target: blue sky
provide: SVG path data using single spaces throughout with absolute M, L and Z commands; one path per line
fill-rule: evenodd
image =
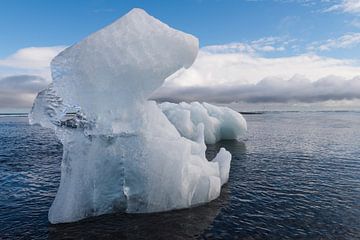
M 299 49 L 288 49 L 277 54 L 286 55 L 303 52 L 308 45 L 314 42 L 338 38 L 345 34 L 359 32 L 360 28 L 360 18 L 355 14 L 347 13 L 343 11 L 325 11 L 333 6 L 342 2 L 340 1 L 323 1 L 279 0 L 275 1 L 267 0 L 250 1 L 242 0 L 219 0 L 141 1 L 107 0 L 68 0 L 56 1 L 34 0 L 1 0 L 0 5 L 0 47 L 0 57 L 4 57 L 21 48 L 39 46 L 71 45 L 76 42 L 120 17 L 134 7 L 140 7 L 175 28 L 191 33 L 199 38 L 201 46 L 234 42 L 245 42 L 271 36 L 281 37 L 293 40 Z M 339 51 L 327 51 L 321 54 L 341 57 L 356 57 L 360 52 L 360 48 L 356 47 L 357 51 L 346 49 Z
M 270 101 L 301 101 L 305 102 L 350 100 L 360 98 L 360 20 L 360 0 L 191 0 L 153 1 L 97 0 L 0 0 L 0 111 L 7 111 L 11 109 L 29 109 L 37 92 L 45 88 L 51 81 L 49 63 L 59 52 L 119 18 L 135 7 L 142 8 L 151 15 L 173 27 L 199 37 L 201 50 L 192 68 L 180 77 L 166 83 L 160 92 L 165 98 L 170 95 L 179 100 L 179 94 L 187 100 L 203 100 L 210 87 L 214 93 L 214 99 L 224 100 L 223 95 L 232 96 L 225 101 L 250 101 L 257 102 L 264 98 Z M 197 94 L 189 97 L 183 87 L 189 88 L 199 87 Z M 226 93 L 227 89 L 237 89 L 241 96 Z M 272 87 L 265 88 L 267 92 L 262 92 L 264 82 Z M 288 98 L 279 98 L 276 94 L 286 94 Z M 304 88 L 302 93 L 296 90 L 300 87 Z M 341 85 L 342 95 L 337 94 Z M 289 87 L 285 89 L 279 90 L 284 85 Z M 252 95 L 247 94 L 248 89 L 252 91 Z

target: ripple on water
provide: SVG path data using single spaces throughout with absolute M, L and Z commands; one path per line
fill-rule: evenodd
M 245 141 L 224 141 L 208 146 L 207 157 L 211 160 L 222 146 L 227 148 L 233 155 L 229 182 L 222 191 L 220 198 L 208 204 L 190 209 L 163 213 L 130 215 L 121 213 L 91 218 L 75 223 L 55 225 L 50 225 L 47 220 L 47 212 L 56 193 L 60 178 L 59 174 L 62 151 L 62 146 L 50 131 L 36 126 L 29 126 L 24 118 L 7 117 L 0 120 L 0 239 L 164 239 L 292 239 L 296 238 L 325 239 L 360 239 L 360 143 L 358 139 L 360 132 L 360 113 L 322 113 L 269 113 L 258 115 L 246 115 L 249 131 Z

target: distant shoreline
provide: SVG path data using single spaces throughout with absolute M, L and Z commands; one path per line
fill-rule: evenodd
M 247 115 L 256 115 L 270 113 L 360 113 L 360 111 L 358 110 L 271 110 L 267 111 L 249 111 L 239 112 L 240 114 Z
M 27 117 L 28 115 L 28 113 L 0 113 L 0 117 L 7 117 L 5 116 L 12 117 Z
M 356 110 L 302 110 L 304 111 L 296 110 L 270 111 L 272 110 L 268 111 L 240 111 L 239 113 L 243 115 L 259 115 L 273 113 L 360 113 L 360 111 Z M 28 117 L 28 114 L 30 113 L 0 113 L 0 117 Z

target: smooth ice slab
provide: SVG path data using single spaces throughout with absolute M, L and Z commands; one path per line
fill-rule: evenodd
M 167 77 L 180 69 L 191 66 L 198 52 L 198 40 L 190 35 L 173 29 L 139 9 L 134 9 L 117 21 L 65 50 L 53 59 L 51 66 L 53 79 L 53 84 L 47 89 L 39 93 L 30 115 L 30 123 L 37 124 L 54 129 L 63 146 L 63 158 L 61 166 L 61 182 L 55 199 L 49 211 L 49 219 L 51 223 L 69 222 L 92 216 L 119 211 L 133 213 L 163 211 L 188 207 L 211 201 L 219 196 L 221 185 L 227 181 L 230 167 L 231 154 L 223 148 L 213 161 L 209 162 L 205 157 L 204 128 L 206 124 L 199 122 L 194 128 L 193 140 L 182 137 L 155 102 L 147 100 L 151 93 L 160 86 Z
M 205 142 L 208 144 L 212 144 L 221 140 L 238 139 L 244 136 L 247 129 L 247 125 L 245 120 L 240 113 L 226 107 L 220 107 L 205 103 L 194 102 L 188 103 L 183 102 L 179 104 L 165 102 L 165 103 L 158 104 L 169 120 L 175 126 L 182 136 L 192 140 L 196 140 L 196 130 L 199 123 L 203 123 L 204 125 Z

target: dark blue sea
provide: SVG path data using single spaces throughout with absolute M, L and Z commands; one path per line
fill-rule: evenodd
M 207 155 L 211 159 L 221 146 L 227 148 L 233 155 L 229 182 L 223 189 L 220 198 L 208 204 L 191 209 L 155 214 L 144 214 L 130 215 L 121 213 L 91 218 L 77 223 L 51 225 L 47 219 L 47 213 L 56 193 L 60 178 L 60 166 L 62 154 L 62 146 L 51 131 L 37 126 L 29 126 L 26 116 L 0 116 L 0 239 L 200 239 L 360 239 L 360 112 L 268 112 L 262 114 L 244 115 L 248 123 L 248 135 L 241 141 L 224 141 L 208 147 Z

